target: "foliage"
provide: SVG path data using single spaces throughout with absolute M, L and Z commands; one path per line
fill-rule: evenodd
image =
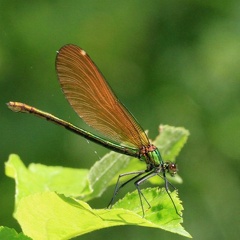
M 111 152 L 96 162 L 90 170 L 84 169 L 75 169 L 60 167 L 51 167 L 32 163 L 27 169 L 17 155 L 12 154 L 6 164 L 6 175 L 15 179 L 16 185 L 15 208 L 14 216 L 21 226 L 24 233 L 34 239 L 67 239 L 99 229 L 113 226 L 126 225 L 134 225 L 159 228 L 188 237 L 192 237 L 181 226 L 183 219 L 177 215 L 169 197 L 164 189 L 154 188 L 143 189 L 142 191 L 151 206 L 150 210 L 144 201 L 145 214 L 144 219 L 137 191 L 130 193 L 113 205 L 112 209 L 92 209 L 85 201 L 101 196 L 108 186 L 114 184 L 117 176 L 121 172 L 132 171 L 144 166 L 140 161 L 112 152 Z M 155 143 L 163 152 L 163 157 L 167 156 L 171 156 L 171 161 L 175 158 L 186 141 L 189 134 L 186 129 L 167 126 L 160 126 L 161 134 L 156 138 Z M 183 208 L 175 190 L 171 195 L 179 213 L 182 212 Z M 154 181 L 155 185 L 160 181 Z M 168 143 L 163 145 L 160 143 Z

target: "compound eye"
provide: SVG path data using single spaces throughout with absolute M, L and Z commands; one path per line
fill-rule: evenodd
M 177 173 L 177 167 L 175 163 L 169 163 L 168 168 L 169 173 L 173 176 Z

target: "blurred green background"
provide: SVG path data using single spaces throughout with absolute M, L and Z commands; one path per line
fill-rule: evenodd
M 89 167 L 108 151 L 52 124 L 29 115 L 12 113 L 4 104 L 9 101 L 22 101 L 54 114 L 79 126 L 86 128 L 85 124 L 79 119 L 67 103 L 58 84 L 55 72 L 55 57 L 57 49 L 68 43 L 77 44 L 87 51 L 104 74 L 117 95 L 139 121 L 144 129 L 149 129 L 150 138 L 156 137 L 159 123 L 186 127 L 191 133 L 189 140 L 177 160 L 183 184 L 177 187 L 184 206 L 184 226 L 195 239 L 238 239 L 239 235 L 240 193 L 239 188 L 240 126 L 240 2 L 236 0 L 218 1 L 163 0 L 159 1 L 63 1 L 35 1 L 0 1 L 0 135 L 0 195 L 0 224 L 20 230 L 19 226 L 12 216 L 14 201 L 14 181 L 4 176 L 4 164 L 10 153 L 18 153 L 27 166 L 31 161 L 49 165 L 60 165 L 79 168 Z M 184 239 L 183 237 L 155 229 L 128 226 L 105 229 L 82 236 L 81 239 L 122 239 Z M 93 207 L 104 207 L 108 202 L 113 191 L 107 191 L 103 196 L 92 203 Z

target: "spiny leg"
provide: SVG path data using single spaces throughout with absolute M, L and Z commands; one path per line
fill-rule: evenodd
M 116 183 L 114 191 L 113 196 L 110 201 L 107 207 L 107 208 L 111 208 L 115 198 L 117 195 L 120 189 L 126 185 L 130 182 L 137 178 L 146 172 L 146 170 L 143 170 L 139 171 L 131 172 L 120 174 L 118 177 L 117 183 Z M 137 175 L 133 177 L 128 180 L 127 181 L 123 183 L 119 186 L 120 179 L 123 177 L 131 175 L 134 175 L 135 174 Z
M 162 176 L 160 173 L 156 174 L 164 180 L 164 182 L 168 181 L 167 182 L 174 190 L 178 189 L 172 184 L 171 185 L 171 181 L 170 183 L 167 179 L 167 177 Z M 169 189 L 168 186 L 167 189 Z M 159 187 L 160 189 L 160 186 Z
M 168 184 L 172 186 L 170 187 L 173 187 L 175 191 L 176 188 L 169 182 L 168 181 L 166 177 L 165 173 L 164 171 L 163 176 L 159 175 L 160 177 L 164 179 L 165 185 L 165 189 L 169 197 L 170 198 L 176 212 L 176 214 L 180 216 L 181 218 L 182 216 L 178 211 L 175 204 L 169 191 L 169 189 Z
M 144 183 L 147 180 L 159 174 L 156 172 L 151 171 L 151 172 L 147 174 L 135 182 L 135 185 L 138 191 L 139 196 L 140 200 L 140 202 L 143 214 L 143 218 L 145 215 L 145 213 L 143 205 L 142 196 L 143 198 L 148 205 L 150 209 L 151 207 L 151 205 L 150 204 L 142 192 L 140 188 L 140 185 Z

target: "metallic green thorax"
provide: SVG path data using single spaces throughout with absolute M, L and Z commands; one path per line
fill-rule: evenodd
M 146 162 L 147 165 L 149 169 L 156 168 L 154 167 L 159 167 L 161 165 L 165 163 L 163 161 L 161 155 L 157 147 L 151 144 L 147 146 L 143 146 L 140 150 L 140 159 Z

